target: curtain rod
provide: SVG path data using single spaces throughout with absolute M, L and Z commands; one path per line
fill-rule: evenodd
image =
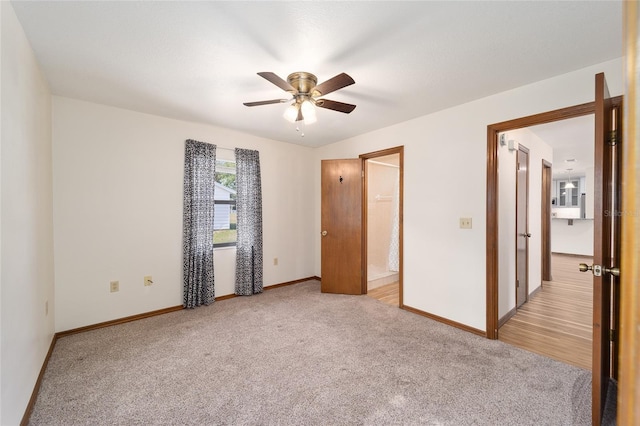
M 238 148 L 240 147 L 232 148 L 225 147 L 217 145 L 216 146 L 217 149 L 222 149 L 231 151 L 235 151 L 235 149 L 241 149 L 253 151 L 258 151 L 257 149 L 245 148 Z M 397 165 L 396 167 L 398 167 Z

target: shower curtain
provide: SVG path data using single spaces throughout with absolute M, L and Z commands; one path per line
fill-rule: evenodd
M 392 199 L 393 208 L 390 243 L 388 261 L 388 270 L 394 272 L 398 272 L 400 268 L 399 267 L 399 169 L 396 174 L 396 179 L 394 184 L 393 201 Z

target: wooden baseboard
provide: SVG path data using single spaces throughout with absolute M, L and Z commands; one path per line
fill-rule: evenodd
M 300 283 L 313 280 L 320 281 L 320 278 L 316 276 L 311 276 L 313 277 L 309 277 L 292 281 L 272 285 L 264 287 L 264 290 L 270 290 L 281 287 Z
M 216 301 L 220 301 L 229 299 L 233 298 L 238 297 L 238 296 L 234 294 L 230 294 L 228 295 L 220 296 L 216 296 L 214 300 Z
M 304 278 L 287 282 L 266 286 L 262 289 L 265 291 L 274 289 L 282 287 L 296 284 L 312 280 L 320 281 L 320 278 L 316 276 L 311 276 L 313 277 Z M 229 299 L 234 298 L 239 296 L 235 294 L 230 294 L 228 295 L 220 296 L 215 298 L 216 301 L 220 301 Z
M 498 324 L 498 329 L 500 328 L 516 314 L 517 310 L 517 309 L 515 306 L 514 308 L 509 311 L 509 312 L 499 319 Z
M 22 419 L 19 426 L 24 426 L 28 425 L 31 413 L 33 410 L 42 381 L 45 372 L 52 353 L 56 343 L 58 336 L 56 332 L 53 336 L 49 349 L 45 358 L 37 379 L 32 393 L 26 408 Z
M 499 319 L 498 324 L 498 329 L 500 328 L 514 316 L 517 312 L 517 307 L 513 307 L 509 312 Z M 529 300 L 539 292 L 542 288 L 542 284 L 529 294 L 528 299 Z
M 135 315 L 104 322 L 86 326 L 68 330 L 56 333 L 57 338 L 65 337 L 66 336 L 79 333 L 116 325 L 134 321 L 181 310 L 184 309 L 182 305 L 180 305 Z
M 531 298 L 536 295 L 540 290 L 541 292 L 542 286 L 542 282 L 541 285 L 538 287 L 533 291 L 529 294 L 529 298 Z
M 404 305 L 400 308 L 408 311 L 431 319 L 445 324 L 486 338 L 486 332 L 480 330 L 445 318 L 432 314 L 428 313 L 412 307 Z
M 554 255 L 558 255 L 571 257 L 582 258 L 593 258 L 593 255 L 577 254 L 573 253 L 553 252 L 550 254 Z

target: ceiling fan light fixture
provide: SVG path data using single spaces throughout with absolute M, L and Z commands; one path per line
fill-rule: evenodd
M 283 116 L 286 120 L 292 123 L 294 123 L 296 120 L 298 116 L 298 110 L 297 105 L 295 102 L 285 109 Z
M 301 110 L 304 121 L 306 125 L 316 123 L 317 119 L 315 108 L 312 102 L 308 100 L 304 100 L 301 105 Z

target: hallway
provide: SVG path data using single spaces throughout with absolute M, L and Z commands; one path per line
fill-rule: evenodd
M 572 365 L 591 370 L 592 350 L 592 316 L 593 302 L 592 275 L 578 272 L 578 263 L 592 263 L 592 257 L 552 254 L 552 281 L 544 281 L 541 290 L 534 294 L 510 320 L 499 329 L 499 340 L 510 344 Z

